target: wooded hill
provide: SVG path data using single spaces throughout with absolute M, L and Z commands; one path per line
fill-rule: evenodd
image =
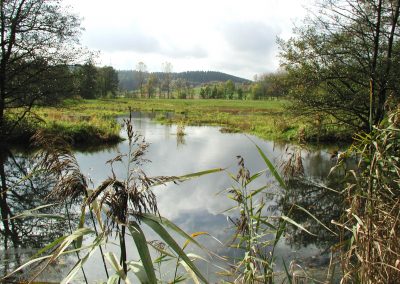
M 221 72 L 211 71 L 185 71 L 187 72 L 173 73 L 170 74 L 172 80 L 182 79 L 196 86 L 212 82 L 225 82 L 229 80 L 235 83 L 249 83 L 252 81 L 242 78 Z M 119 88 L 121 90 L 125 90 L 129 91 L 139 89 L 141 75 L 139 71 L 133 70 L 118 70 Z M 147 72 L 143 75 L 148 78 L 152 75 L 159 79 L 160 81 L 163 80 L 167 73 L 159 72 L 155 72 L 151 73 Z

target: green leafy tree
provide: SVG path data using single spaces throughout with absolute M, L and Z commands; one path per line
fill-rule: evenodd
M 210 98 L 211 96 L 212 91 L 210 86 L 207 84 L 205 88 L 205 94 L 206 98 Z
M 288 93 L 287 80 L 287 74 L 284 72 L 276 72 L 274 73 L 270 73 L 256 76 L 257 81 L 253 84 L 252 89 L 252 99 L 264 99 L 268 98 L 284 96 Z
M 233 96 L 235 92 L 235 84 L 231 81 L 233 80 L 229 80 L 225 82 L 226 98 L 229 99 L 233 99 Z
M 116 71 L 113 67 L 109 66 L 106 66 L 98 69 L 98 77 L 100 92 L 102 97 L 110 96 L 115 97 L 117 93 L 118 89 L 119 80 L 118 79 L 118 75 Z
M 261 82 L 257 82 L 253 84 L 251 88 L 251 99 L 257 100 L 261 99 L 265 97 L 265 90 L 264 86 Z
M 398 30 L 400 1 L 384 0 L 343 0 L 339 1 L 325 0 L 320 3 L 319 11 L 307 20 L 306 25 L 295 30 L 297 36 L 285 41 L 280 41 L 282 63 L 289 75 L 289 81 L 292 87 L 291 94 L 295 101 L 295 109 L 304 114 L 323 113 L 336 118 L 338 122 L 346 124 L 358 130 L 370 130 L 372 124 L 377 124 L 383 119 L 385 112 L 385 105 L 389 96 L 399 98 L 399 84 L 400 48 Z
M 170 98 L 171 89 L 172 79 L 172 73 L 173 67 L 171 63 L 169 62 L 165 62 L 162 64 L 163 76 L 163 88 L 166 92 L 167 98 Z
M 151 75 L 150 75 L 146 83 L 145 88 L 147 92 L 147 97 L 150 98 L 153 96 L 156 90 L 156 87 L 158 83 L 158 78 L 153 74 Z
M 76 71 L 77 83 L 78 93 L 82 98 L 87 99 L 94 99 L 99 96 L 100 92 L 99 82 L 98 78 L 99 72 L 95 65 L 93 64 L 92 60 L 88 60 L 85 64 L 78 68 L 77 73 Z
M 5 164 L 9 153 L 6 144 L 19 124 L 30 113 L 32 106 L 40 102 L 48 102 L 50 97 L 55 98 L 60 92 L 59 86 L 61 86 L 58 75 L 65 77 L 65 68 L 58 66 L 67 66 L 83 54 L 75 49 L 80 29 L 80 19 L 71 13 L 57 1 L 50 0 L 46 1 L 40 0 L 0 0 L 0 136 L 0 204 L 1 222 L 0 233 L 5 235 L 16 236 L 16 229 L 9 203 L 10 184 L 8 184 Z M 14 237 L 12 237 L 15 248 L 18 245 Z M 5 240 L 5 249 L 7 249 L 7 240 Z M 13 186 L 12 190 L 16 190 Z
M 240 86 L 237 90 L 238 95 L 238 99 L 241 100 L 243 100 L 244 96 L 244 93 L 242 88 Z
M 214 85 L 212 91 L 211 90 L 211 94 L 210 98 L 214 99 L 218 98 L 218 90 L 216 85 Z
M 205 99 L 206 97 L 206 93 L 204 88 L 201 88 L 200 91 L 199 96 L 200 94 L 200 98 Z
M 178 97 L 178 98 L 182 99 L 186 99 L 188 94 L 187 91 L 187 81 L 181 78 L 177 78 L 179 79 L 174 80 L 173 84 L 174 88 L 175 91 Z
M 143 62 L 139 62 L 136 67 L 136 71 L 137 71 L 135 75 L 136 75 L 140 91 L 140 95 L 143 96 L 144 94 L 145 81 L 147 76 L 147 66 Z
M 83 54 L 75 48 L 80 29 L 80 19 L 61 6 L 58 1 L 24 0 L 0 1 L 0 84 L 0 140 L 5 141 L 19 123 L 30 111 L 32 106 L 38 102 L 49 101 L 47 98 L 60 93 L 58 86 L 54 91 L 46 86 L 59 79 L 56 75 L 65 76 L 64 72 L 57 72 L 57 66 L 68 65 Z M 13 108 L 14 119 L 12 124 L 6 123 L 6 113 Z

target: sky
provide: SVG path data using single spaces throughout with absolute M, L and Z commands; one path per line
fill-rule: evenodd
M 255 75 L 276 71 L 279 65 L 277 37 L 286 39 L 291 36 L 294 24 L 300 24 L 306 13 L 305 7 L 311 0 L 204 0 L 200 1 L 184 0 L 111 0 L 65 0 L 64 2 L 73 12 L 81 17 L 83 30 L 80 43 L 91 50 L 100 52 L 96 63 L 101 66 L 110 65 L 119 70 L 127 70 L 136 69 L 138 62 L 144 62 L 149 72 L 162 71 L 163 62 L 171 62 L 174 72 L 191 71 L 219 71 L 252 80 Z

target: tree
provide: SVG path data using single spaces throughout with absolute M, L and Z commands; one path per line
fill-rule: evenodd
M 58 67 L 68 65 L 82 54 L 75 48 L 80 30 L 80 21 L 78 17 L 70 13 L 55 0 L 9 0 L 5 1 L 1 0 L 0 5 L 0 97 L 0 180 L 1 184 L 0 195 L 0 206 L 2 225 L 0 231 L 11 236 L 14 225 L 13 215 L 7 201 L 9 192 L 5 164 L 9 152 L 4 144 L 9 136 L 30 111 L 33 105 L 50 97 L 57 94 L 59 88 L 53 89 L 57 80 L 54 76 L 65 76 L 65 72 L 59 72 Z M 14 117 L 12 122 L 7 121 L 7 117 L 12 112 Z M 18 244 L 13 240 L 15 247 Z
M 238 100 L 243 100 L 243 90 L 240 86 L 237 90 L 238 96 Z
M 252 85 L 251 90 L 251 99 L 257 100 L 262 99 L 265 97 L 265 86 L 261 83 L 263 82 L 256 82 Z
M 172 79 L 172 71 L 173 67 L 171 63 L 169 62 L 164 62 L 162 65 L 162 69 L 164 73 L 163 76 L 163 86 L 167 93 L 167 98 L 170 98 L 171 85 Z
M 144 93 L 144 86 L 147 73 L 147 66 L 143 62 L 139 62 L 136 67 L 137 75 L 137 79 L 139 83 L 140 93 L 142 97 Z
M 212 91 L 211 88 L 209 84 L 207 84 L 205 88 L 205 98 L 211 98 Z
M 235 91 L 235 84 L 231 81 L 233 80 L 229 80 L 225 82 L 226 98 L 229 99 L 233 99 L 233 95 Z
M 118 89 L 119 80 L 118 79 L 118 75 L 116 71 L 113 67 L 109 66 L 101 67 L 98 71 L 98 76 L 100 92 L 102 97 L 103 97 L 107 96 L 111 94 L 114 98 L 115 97 Z
M 181 78 L 179 78 L 175 80 L 174 79 L 173 84 L 174 88 L 177 95 L 179 99 L 186 99 L 188 94 L 187 93 L 187 86 L 188 84 L 186 80 Z
M 100 90 L 99 77 L 99 73 L 98 69 L 94 65 L 92 60 L 88 60 L 83 66 L 79 67 L 76 73 L 78 93 L 82 98 L 87 99 L 94 99 L 99 96 Z
M 149 77 L 145 86 L 145 90 L 146 88 L 148 98 L 151 98 L 153 95 L 156 89 L 156 88 L 158 82 L 158 78 L 153 74 L 152 73 Z
M 211 93 L 210 98 L 214 99 L 218 98 L 218 90 L 216 85 L 214 85 L 212 90 Z
M 205 99 L 206 97 L 206 93 L 204 88 L 201 88 L 199 94 L 200 98 Z
M 377 124 L 383 119 L 385 112 L 385 104 L 389 95 L 394 98 L 399 99 L 399 88 L 400 46 L 398 30 L 400 0 L 326 0 L 321 3 L 320 8 L 316 16 L 309 18 L 306 26 L 296 29 L 297 36 L 286 41 L 280 41 L 282 62 L 289 75 L 289 81 L 293 89 L 291 94 L 296 102 L 295 108 L 306 114 L 310 113 L 321 112 L 334 117 L 340 122 L 359 130 L 370 130 L 372 124 Z
M 287 78 L 287 74 L 283 72 L 278 72 L 274 73 L 270 73 L 256 76 L 254 77 L 258 80 L 253 83 L 251 90 L 252 99 L 263 99 L 275 97 L 283 96 L 287 94 L 288 90 L 286 82 Z
M 40 100 L 52 95 L 51 90 L 42 91 L 45 84 L 54 78 L 56 72 L 52 72 L 56 66 L 67 65 L 81 54 L 75 48 L 80 30 L 80 21 L 78 17 L 70 13 L 55 0 L 44 1 L 40 0 L 9 0 L 0 2 L 0 19 L 1 23 L 0 36 L 0 140 L 4 141 L 17 125 L 29 112 L 32 106 Z M 14 125 L 6 124 L 6 111 L 12 109 L 18 109 Z

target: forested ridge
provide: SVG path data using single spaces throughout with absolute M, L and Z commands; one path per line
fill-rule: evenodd
M 195 85 L 199 85 L 212 82 L 224 82 L 230 80 L 235 83 L 248 83 L 252 81 L 242 78 L 221 72 L 213 71 L 186 71 L 177 73 L 178 72 L 171 73 L 172 80 L 182 79 Z M 134 90 L 139 88 L 139 71 L 135 70 L 118 70 L 119 89 L 129 91 Z M 148 76 L 153 75 L 162 80 L 166 73 L 162 72 L 150 72 L 145 74 Z

